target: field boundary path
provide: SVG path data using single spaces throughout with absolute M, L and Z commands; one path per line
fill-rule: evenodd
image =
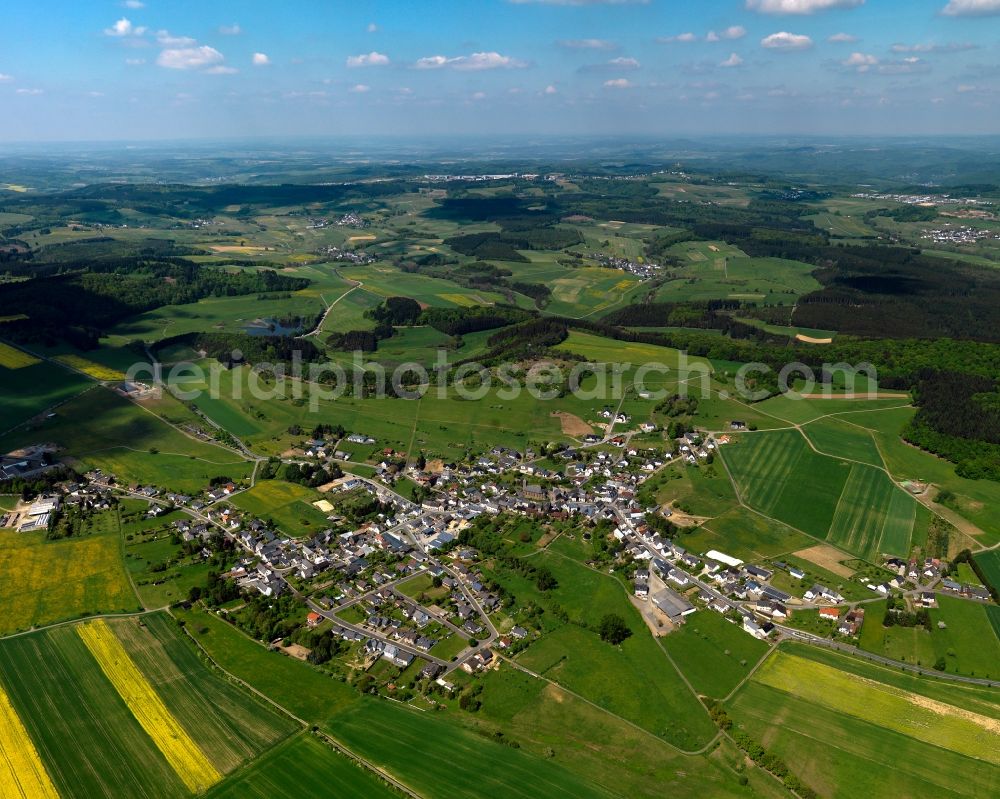
M 358 289 L 363 287 L 364 283 L 361 281 L 351 281 L 355 284 L 343 293 L 327 306 L 316 325 L 314 329 L 305 334 L 301 337 L 308 337 L 320 334 L 331 310 L 342 300 L 351 293 Z M 345 280 L 349 280 L 341 275 L 339 270 L 335 270 L 336 274 Z
M 204 657 L 221 673 L 288 717 L 300 724 L 305 729 L 310 729 L 313 725 L 296 715 L 272 698 L 241 678 L 233 674 L 219 664 L 190 632 L 185 625 L 182 629 L 187 637 Z M 414 799 L 425 799 L 421 795 L 377 765 L 349 749 L 326 732 L 315 730 L 316 734 L 329 745 L 358 764 L 371 771 L 382 780 Z M 242 630 L 234 626 L 235 630 L 258 646 L 266 648 L 262 643 L 246 635 Z M 166 607 L 167 613 L 177 620 Z

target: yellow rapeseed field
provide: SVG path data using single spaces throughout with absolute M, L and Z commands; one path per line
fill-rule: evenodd
M 9 369 L 18 369 L 40 363 L 39 359 L 27 353 L 3 343 L 0 343 L 0 366 Z
M 184 729 L 136 666 L 109 626 L 102 619 L 79 626 L 78 633 L 130 710 L 191 792 L 201 793 L 223 777 Z
M 28 734 L 5 692 L 0 686 L 0 797 L 21 797 L 28 799 L 58 799 L 59 795 L 51 781 Z
M 55 360 L 80 371 L 98 380 L 105 381 L 116 381 L 123 380 L 125 376 L 121 371 L 106 366 L 89 360 L 74 354 L 55 355 Z

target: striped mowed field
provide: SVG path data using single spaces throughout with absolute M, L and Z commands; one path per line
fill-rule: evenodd
M 3 753 L 15 752 L 29 765 L 32 751 L 38 767 L 15 766 L 22 785 L 34 775 L 47 775 L 51 791 L 29 784 L 21 794 L 0 781 L 1 796 L 152 796 L 176 799 L 202 793 L 250 760 L 299 730 L 299 725 L 210 670 L 166 613 L 77 623 L 0 640 L 0 687 L 5 693 L 13 718 L 20 719 L 22 736 L 4 713 L 0 742 Z M 0 780 L 8 779 L 0 763 Z
M 907 556 L 918 520 L 926 518 L 926 511 L 910 496 L 896 485 L 884 471 L 866 463 L 847 460 L 813 450 L 799 430 L 779 430 L 739 435 L 735 445 L 723 448 L 721 453 L 731 471 L 743 501 L 762 513 L 868 560 L 876 558 L 879 553 Z

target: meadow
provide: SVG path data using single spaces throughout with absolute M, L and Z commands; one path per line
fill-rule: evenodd
M 1000 775 L 995 764 L 996 742 L 996 690 L 930 681 L 814 647 L 790 644 L 765 664 L 726 706 L 737 724 L 788 763 L 795 774 L 821 795 L 847 799 L 862 794 L 874 797 L 923 796 L 976 797 L 993 793 Z
M 820 285 L 811 274 L 814 269 L 811 265 L 786 259 L 766 257 L 749 257 L 736 247 L 720 241 L 710 242 L 689 242 L 675 244 L 668 252 L 681 263 L 679 267 L 670 267 L 675 277 L 664 284 L 657 292 L 656 299 L 660 301 L 701 301 L 715 299 L 735 299 L 756 301 L 769 305 L 793 305 L 799 295 L 819 289 Z
M 884 463 L 871 432 L 848 421 L 851 417 L 846 417 L 829 417 L 815 420 L 803 426 L 802 431 L 816 449 L 825 454 L 848 460 L 857 461 L 884 469 Z
M 20 533 L 0 530 L 0 572 L 4 577 L 0 582 L 0 604 L 5 609 L 0 618 L 0 633 L 9 633 L 95 613 L 130 612 L 138 609 L 139 602 L 130 585 L 123 565 L 117 517 L 113 511 L 98 516 L 88 535 L 48 542 L 44 532 Z
M 325 723 L 322 730 L 353 751 L 377 765 L 425 796 L 452 799 L 477 798 L 487 794 L 522 799 L 571 795 L 586 798 L 612 796 L 612 792 L 588 781 L 556 762 L 492 741 L 486 736 L 451 723 L 439 715 L 393 706 L 383 700 L 364 698 Z
M 173 610 L 174 615 L 186 623 L 186 630 L 192 637 L 222 669 L 249 684 L 295 716 L 310 724 L 318 723 L 356 702 L 360 696 L 354 689 L 308 665 L 268 649 L 214 614 L 197 608 Z
M 750 788 L 740 785 L 735 770 L 739 760 L 734 748 L 724 740 L 709 758 L 682 754 L 665 742 L 586 702 L 559 687 L 514 669 L 503 666 L 480 677 L 482 708 L 474 715 L 460 719 L 483 733 L 499 728 L 522 748 L 551 759 L 597 786 L 602 786 L 615 795 L 640 796 L 701 796 L 724 797 L 735 795 L 772 795 L 767 785 L 751 778 Z
M 25 422 L 46 410 L 73 397 L 90 387 L 90 382 L 85 378 L 49 363 L 39 362 L 34 365 L 16 369 L 0 367 L 0 433 Z
M 995 715 L 984 715 L 884 683 L 874 682 L 818 662 L 780 652 L 762 665 L 752 678 L 753 682 L 776 689 L 808 702 L 869 723 L 877 724 L 912 737 L 919 741 L 999 766 L 1000 760 L 1000 728 Z
M 716 517 L 710 518 L 694 530 L 684 529 L 678 540 L 688 550 L 699 553 L 714 549 L 749 562 L 775 557 L 811 545 L 813 540 L 783 524 L 769 520 L 740 508 L 733 508 Z
M 943 594 L 937 594 L 938 607 L 930 609 L 931 629 L 916 627 L 882 626 L 886 608 L 884 600 L 866 605 L 866 618 L 859 641 L 860 648 L 892 658 L 932 668 L 941 658 L 946 672 L 994 679 L 1000 675 L 1000 644 L 989 606 Z
M 253 487 L 232 497 L 230 501 L 234 506 L 247 512 L 258 518 L 272 520 L 279 529 L 289 535 L 296 537 L 318 532 L 326 523 L 327 515 L 312 505 L 314 501 L 321 499 L 322 495 L 314 490 L 297 484 L 276 480 L 266 480 L 258 483 Z
M 1000 550 L 993 549 L 987 552 L 977 553 L 974 557 L 987 582 L 996 590 L 1000 591 Z
M 135 585 L 137 593 L 145 606 L 150 608 L 163 607 L 186 598 L 194 585 L 204 585 L 209 571 L 213 568 L 211 562 L 205 560 L 198 554 L 185 557 L 181 546 L 172 542 L 172 533 L 164 531 L 154 536 L 144 536 L 129 532 L 131 526 L 123 525 L 126 536 L 125 547 L 125 565 Z M 159 518 L 168 524 L 174 514 Z M 176 514 L 181 519 L 184 514 Z M 127 537 L 132 534 L 132 541 Z
M 700 694 L 722 700 L 747 676 L 757 663 L 769 650 L 768 644 L 747 634 L 736 624 L 730 622 L 714 611 L 705 610 L 690 617 L 687 623 L 664 638 L 663 644 L 678 668 Z
M 221 667 L 265 693 L 277 703 L 308 722 L 321 724 L 323 731 L 354 752 L 381 767 L 425 795 L 433 797 L 478 796 L 487 784 L 506 796 L 564 795 L 567 789 L 581 796 L 605 796 L 609 793 L 580 779 L 564 766 L 547 758 L 491 741 L 489 737 L 463 727 L 461 721 L 442 714 L 423 713 L 387 701 L 362 697 L 356 690 L 302 662 L 269 651 L 213 614 L 194 609 L 177 614 L 188 623 L 187 629 Z M 604 761 L 592 754 L 586 755 L 595 774 L 604 768 Z M 492 764 L 485 772 L 482 763 Z
M 293 786 L 296 794 L 302 796 L 334 795 L 341 799 L 388 799 L 399 795 L 373 774 L 344 755 L 337 752 L 313 735 L 301 733 L 267 752 L 237 774 L 217 785 L 205 795 L 211 799 L 268 799 L 283 795 Z
M 712 737 L 711 723 L 632 605 L 621 581 L 591 569 L 581 563 L 591 545 L 563 537 L 530 559 L 533 566 L 548 568 L 559 582 L 556 588 L 541 593 L 533 581 L 507 570 L 498 570 L 492 575 L 518 598 L 520 605 L 530 600 L 544 607 L 558 606 L 569 616 L 566 624 L 545 616 L 546 634 L 517 657 L 517 662 L 681 748 L 696 749 Z M 615 612 L 627 621 L 634 634 L 617 647 L 604 643 L 594 631 L 603 616 Z M 633 689 L 641 681 L 642 693 Z
M 721 464 L 710 466 L 696 466 L 675 464 L 661 470 L 642 484 L 641 492 L 644 502 L 675 506 L 694 516 L 715 517 L 737 507 L 738 502 L 727 474 Z
M 0 446 L 4 451 L 40 441 L 53 442 L 61 447 L 61 457 L 67 457 L 81 469 L 100 468 L 115 475 L 124 484 L 150 484 L 188 493 L 203 490 L 212 477 L 226 476 L 236 480 L 249 475 L 252 466 L 231 450 L 189 437 L 159 418 L 158 413 L 178 413 L 182 417 L 188 412 L 173 399 L 162 399 L 163 408 L 150 402 L 142 406 L 125 399 L 108 389 L 97 387 L 67 402 L 57 409 L 54 416 L 0 437 Z
M 952 493 L 955 497 L 944 511 L 953 510 L 958 517 L 957 523 L 963 532 L 985 546 L 991 546 L 1000 542 L 1000 515 L 992 511 L 1000 501 L 1000 483 L 988 480 L 970 480 L 956 475 L 954 464 L 907 443 L 900 437 L 900 433 L 916 411 L 910 407 L 892 410 L 852 414 L 850 420 L 871 430 L 889 471 L 897 479 L 920 480 Z M 969 521 L 972 526 L 962 524 L 962 519 Z

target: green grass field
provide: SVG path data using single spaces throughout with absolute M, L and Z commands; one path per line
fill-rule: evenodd
M 996 590 L 1000 590 L 1000 550 L 991 550 L 991 551 L 976 554 L 974 557 L 981 570 L 984 574 L 986 581 Z
M 326 675 L 306 664 L 269 650 L 214 614 L 198 609 L 174 611 L 175 615 L 187 623 L 187 630 L 221 668 L 243 680 L 298 717 L 310 723 L 318 723 L 357 701 L 359 696 L 354 689 Z
M 724 619 L 720 614 L 706 610 L 691 617 L 687 623 L 664 638 L 663 643 L 675 663 L 699 693 L 718 699 L 726 697 L 746 676 L 768 650 L 768 645 L 744 632 L 739 626 Z
M 0 632 L 7 633 L 99 612 L 130 612 L 138 609 L 139 603 L 130 585 L 123 565 L 117 517 L 113 511 L 96 517 L 88 535 L 47 542 L 44 532 L 30 533 L 0 532 L 0 604 L 5 610 L 0 616 Z
M 869 560 L 875 560 L 880 552 L 905 557 L 908 553 L 918 519 L 925 522 L 927 513 L 915 500 L 893 484 L 885 473 L 873 467 L 819 454 L 811 449 L 797 430 L 742 434 L 721 452 L 739 487 L 743 500 L 759 511 Z
M 126 535 L 125 548 L 125 564 L 145 607 L 162 607 L 186 598 L 194 585 L 204 585 L 212 565 L 198 554 L 185 556 L 181 545 L 172 542 L 172 530 L 162 529 L 146 535 L 138 531 L 142 523 L 122 524 Z M 185 518 L 185 514 L 177 512 L 150 521 L 167 525 L 175 518 Z
M 688 301 L 718 299 L 736 299 L 753 300 L 771 305 L 784 304 L 792 306 L 799 295 L 818 289 L 820 285 L 811 274 L 814 268 L 807 264 L 786 259 L 765 257 L 748 257 L 736 247 L 722 242 L 681 242 L 670 249 L 670 254 L 681 260 L 682 266 L 674 269 L 676 277 L 663 285 L 657 293 L 657 301 Z
M 214 787 L 206 796 L 212 799 L 270 799 L 292 793 L 299 796 L 333 795 L 343 799 L 387 799 L 398 795 L 372 773 L 331 748 L 315 736 L 303 733 L 270 750 L 236 775 Z
M 925 796 L 979 796 L 991 793 L 998 780 L 996 731 L 986 731 L 997 715 L 996 691 L 931 682 L 813 647 L 789 646 L 788 651 L 771 658 L 729 704 L 729 711 L 738 724 L 786 761 L 795 773 L 822 796 L 854 797 L 859 790 L 872 797 Z
M 568 614 L 569 622 L 563 625 L 551 618 L 552 628 L 518 657 L 519 663 L 682 748 L 695 750 L 712 736 L 712 728 L 709 720 L 653 638 L 628 598 L 622 584 L 613 577 L 593 571 L 580 563 L 590 545 L 560 538 L 547 550 L 532 558 L 532 564 L 549 568 L 558 581 L 558 587 L 542 594 L 532 581 L 506 570 L 493 575 L 523 603 L 531 599 L 544 608 L 556 603 Z M 627 620 L 634 634 L 618 647 L 602 642 L 592 630 L 606 613 L 617 613 Z M 641 693 L 633 690 L 639 680 L 645 685 Z
M 994 679 L 1000 675 L 1000 643 L 994 623 L 995 613 L 989 606 L 956 597 L 938 594 L 938 607 L 930 610 L 931 629 L 892 626 L 884 627 L 881 622 L 885 612 L 885 601 L 867 605 L 866 618 L 859 643 L 863 649 L 895 659 L 930 667 L 943 658 L 946 672 Z
M 53 406 L 65 401 L 87 389 L 91 384 L 86 378 L 50 363 L 43 362 L 17 369 L 0 368 L 0 432 L 27 421 Z
M 482 677 L 482 708 L 472 718 L 482 732 L 499 727 L 523 748 L 547 757 L 578 775 L 618 796 L 703 796 L 722 797 L 749 790 L 738 785 L 736 774 L 717 756 L 705 758 L 680 754 L 664 742 L 635 728 L 557 687 L 518 671 L 503 667 Z
M 813 421 L 803 427 L 803 431 L 816 449 L 823 453 L 844 459 L 857 461 L 879 467 L 885 467 L 871 432 L 848 422 L 851 416 L 826 418 Z
M 188 437 L 159 418 L 157 413 L 176 414 L 180 418 L 187 418 L 188 411 L 173 399 L 166 399 L 141 407 L 104 388 L 96 388 L 60 406 L 55 417 L 16 431 L 0 438 L 0 446 L 4 451 L 40 441 L 52 441 L 62 448 L 61 457 L 71 457 L 79 469 L 99 468 L 114 473 L 123 484 L 150 484 L 179 491 L 195 492 L 205 489 L 211 477 L 226 476 L 236 480 L 250 474 L 250 464 L 230 450 Z
M 349 748 L 387 771 L 425 796 L 443 799 L 478 798 L 485 794 L 513 798 L 578 796 L 583 797 L 606 797 L 612 794 L 555 762 L 492 741 L 487 737 L 456 725 L 437 715 L 391 705 L 385 701 L 364 699 L 340 713 L 323 726 L 324 731 Z
M 685 548 L 700 553 L 715 549 L 747 561 L 754 561 L 776 556 L 808 546 L 814 542 L 809 537 L 782 524 L 774 522 L 737 507 L 708 520 L 692 531 L 685 529 L 679 540 Z
M 718 516 L 739 505 L 730 481 L 721 464 L 695 467 L 677 464 L 666 468 L 643 483 L 642 490 L 643 501 L 666 505 L 675 505 L 696 516 Z
M 320 493 L 312 489 L 296 484 L 277 480 L 260 481 L 252 488 L 235 496 L 230 500 L 233 505 L 259 518 L 272 520 L 282 531 L 294 536 L 300 536 L 315 532 L 319 532 L 326 523 L 326 514 L 310 504 L 322 498 Z
M 843 418 L 871 430 L 888 470 L 897 480 L 910 479 L 931 483 L 940 488 L 950 490 L 955 496 L 955 501 L 949 506 L 983 532 L 969 532 L 974 539 L 987 546 L 1000 543 L 1000 516 L 992 511 L 1000 502 L 1000 484 L 995 481 L 966 479 L 956 475 L 954 465 L 901 440 L 900 433 L 916 411 L 912 408 L 891 409 L 853 413 Z

